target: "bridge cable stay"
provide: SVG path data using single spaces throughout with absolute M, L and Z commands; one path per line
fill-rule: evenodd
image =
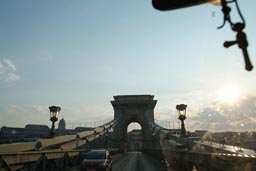
M 178 122 L 171 121 L 167 121 L 155 119 L 155 123 L 158 124 L 158 125 L 163 127 L 167 129 L 179 129 L 180 123 Z
M 105 134 L 117 124 L 117 121 L 115 120 L 111 120 L 113 121 L 109 121 L 109 122 L 94 128 L 95 129 L 91 131 L 86 131 L 78 133 L 77 132 L 78 138 L 79 139 L 74 140 L 71 142 L 69 142 L 61 146 L 62 149 L 70 149 L 68 150 L 74 149 L 78 147 L 86 144 L 91 142 Z M 78 141 L 81 140 L 83 141 Z M 87 133 L 89 132 L 89 134 Z
M 106 123 L 107 123 L 113 120 L 112 116 L 111 118 L 108 118 L 103 120 L 91 122 L 78 122 L 70 123 L 66 123 L 66 125 L 69 125 L 70 129 L 74 129 L 76 127 L 89 127 L 94 128 L 105 124 Z

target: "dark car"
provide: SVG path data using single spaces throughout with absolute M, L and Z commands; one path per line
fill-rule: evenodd
M 112 166 L 113 162 L 108 150 L 93 150 L 85 154 L 85 157 L 82 162 L 80 168 L 81 171 L 112 171 Z

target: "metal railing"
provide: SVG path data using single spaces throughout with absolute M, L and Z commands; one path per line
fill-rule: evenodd
M 28 142 L 20 143 L 6 144 L 0 145 L 0 171 L 5 170 L 17 170 L 28 165 L 33 165 L 33 167 L 38 168 L 45 170 L 50 169 L 46 165 L 46 161 L 51 162 L 57 160 L 67 160 L 71 161 L 71 159 L 75 157 L 79 157 L 85 150 L 73 150 L 90 143 L 96 140 L 101 137 L 105 134 L 115 126 L 118 120 L 112 120 L 104 124 L 94 128 L 95 130 L 89 131 L 80 132 L 75 135 L 68 135 L 60 136 L 48 139 L 40 139 L 36 142 Z M 116 150 L 114 149 L 110 149 L 111 151 Z
M 147 152 L 151 153 L 155 156 L 157 154 L 163 157 L 168 163 L 172 164 L 175 169 L 181 171 L 191 171 L 194 166 L 199 170 L 214 170 L 223 171 L 236 170 L 238 171 L 247 169 L 248 171 L 252 171 L 256 170 L 256 153 L 252 150 L 243 148 L 243 151 L 236 151 L 230 146 L 226 145 L 223 147 L 216 143 L 203 143 L 200 138 L 188 137 L 183 138 L 175 134 L 170 130 L 166 128 L 162 127 L 155 123 L 149 122 L 152 134 L 154 137 L 154 142 L 155 146 L 154 149 L 148 149 Z

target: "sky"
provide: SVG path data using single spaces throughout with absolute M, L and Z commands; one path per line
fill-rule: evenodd
M 73 1 L 67 0 L 0 0 L 0 126 L 10 126 L 23 127 L 27 124 L 45 124 L 50 126 L 48 106 L 59 105 L 62 109 L 59 117 L 64 118 L 67 123 L 75 123 L 94 122 L 113 118 L 113 109 L 110 103 L 114 95 L 123 95 L 146 94 L 154 95 L 158 101 L 155 110 L 155 119 L 177 123 L 176 104 L 184 103 L 188 105 L 186 125 L 187 130 L 206 129 L 217 131 L 256 131 L 256 69 L 250 72 L 244 70 L 244 62 L 241 50 L 235 45 L 229 48 L 223 48 L 223 42 L 227 40 L 235 40 L 236 35 L 227 23 L 222 29 L 217 29 L 223 22 L 223 16 L 220 6 L 206 4 L 177 10 L 161 12 L 153 8 L 150 1 L 131 0 L 127 1 L 113 0 L 77 0 Z M 245 31 L 249 44 L 248 50 L 252 63 L 256 66 L 256 38 L 255 11 L 256 1 L 250 0 L 240 0 L 239 5 L 246 21 Z M 237 15 L 236 7 L 232 5 L 231 17 L 236 22 L 242 21 Z

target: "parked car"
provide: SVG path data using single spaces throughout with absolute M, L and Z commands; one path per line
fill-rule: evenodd
M 86 153 L 84 158 L 80 166 L 80 170 L 83 171 L 112 171 L 112 167 L 113 163 L 112 158 L 108 150 L 92 150 Z

